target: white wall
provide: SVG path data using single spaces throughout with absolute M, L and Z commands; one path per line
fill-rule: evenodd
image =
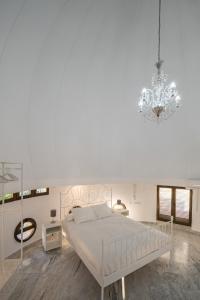
M 120 199 L 125 203 L 127 207 L 130 211 L 130 216 L 137 220 L 142 221 L 155 221 L 156 219 L 155 209 L 156 189 L 154 185 L 146 185 L 138 184 L 135 189 L 135 200 L 134 197 L 134 184 L 112 184 L 113 199 L 113 203 Z M 60 192 L 65 191 L 67 187 L 50 188 L 50 192 L 49 196 L 43 196 L 25 199 L 23 201 L 23 213 L 24 217 L 32 217 L 36 220 L 37 224 L 37 229 L 35 234 L 31 240 L 26 242 L 25 245 L 27 245 L 41 238 L 41 230 L 42 224 L 50 221 L 49 213 L 52 208 L 57 209 L 57 216 L 59 220 L 60 198 Z M 15 241 L 13 236 L 14 232 L 14 229 L 20 220 L 20 201 L 16 201 L 5 205 L 6 210 L 5 217 L 5 235 L 6 237 L 5 242 L 6 256 L 11 254 L 20 248 L 20 244 Z
M 199 231 L 200 233 L 200 190 L 198 189 L 199 190 L 194 190 L 193 193 L 193 199 L 192 216 L 192 229 L 196 231 Z
M 169 76 L 169 82 L 175 80 L 184 102 L 179 112 L 158 126 L 152 122 L 145 121 L 138 112 L 137 102 L 143 87 L 151 87 L 151 78 L 155 63 L 157 30 L 157 1 L 153 0 L 134 1 L 130 0 L 78 0 L 74 1 L 58 0 L 0 0 L 0 53 L 1 57 L 0 78 L 0 105 L 1 109 L 0 128 L 2 129 L 0 147 L 1 160 L 10 161 L 23 161 L 24 165 L 25 183 L 37 186 L 107 182 L 130 182 L 164 178 L 180 179 L 200 178 L 199 159 L 200 140 L 199 135 L 199 113 L 200 107 L 199 90 L 193 86 L 200 86 L 200 60 L 196 59 L 200 51 L 200 39 L 198 39 L 200 24 L 200 1 L 174 0 L 165 1 L 162 47 L 162 56 L 166 62 L 164 66 Z
M 146 184 L 139 183 L 135 184 L 131 183 L 120 183 L 116 184 L 111 184 L 113 197 L 113 204 L 120 198 L 125 204 L 130 212 L 130 216 L 139 221 L 156 222 L 157 197 L 157 185 L 152 183 L 150 184 Z M 192 219 L 192 229 L 200 232 L 200 190 L 194 190 L 193 193 Z M 52 188 L 49 199 L 49 208 L 55 208 L 59 211 L 60 191 L 64 191 L 68 187 Z M 170 185 L 179 185 L 175 182 Z M 183 181 L 179 186 L 184 186 Z M 167 184 L 165 181 L 163 184 Z
M 125 204 L 130 211 L 130 216 L 132 216 L 135 220 L 140 221 L 144 221 L 155 222 L 156 220 L 156 185 L 150 184 L 114 184 L 113 186 L 112 184 L 113 196 L 113 202 L 116 202 L 117 199 L 121 199 Z
M 156 184 L 142 184 L 140 183 L 136 184 L 128 183 L 126 184 L 112 184 L 113 202 L 114 204 L 120 198 L 125 204 L 130 212 L 130 216 L 139 221 L 143 221 L 156 222 Z M 23 207 L 24 217 L 33 217 L 37 223 L 37 231 L 31 240 L 24 244 L 27 245 L 41 238 L 41 228 L 42 224 L 50 221 L 49 213 L 52 208 L 57 209 L 57 216 L 59 220 L 60 198 L 60 192 L 67 190 L 68 186 L 64 187 L 50 188 L 50 192 L 49 196 L 44 196 L 26 199 L 23 200 Z M 20 201 L 19 201 L 4 205 L 15 210 L 11 212 L 7 212 L 5 217 L 6 223 L 6 241 L 5 239 L 6 254 L 9 255 L 19 249 L 20 245 L 15 241 L 13 236 L 14 232 L 14 229 L 20 220 L 19 209 Z M 193 203 L 193 210 L 192 229 L 200 232 L 200 192 L 194 190 Z
M 39 197 L 29 198 L 23 200 L 23 214 L 24 218 L 30 217 L 36 220 L 37 226 L 36 232 L 30 241 L 26 241 L 25 245 L 28 245 L 33 242 L 41 238 L 41 225 L 49 220 L 49 211 L 48 206 L 49 196 L 41 196 Z M 6 204 L 5 207 L 4 221 L 5 223 L 5 230 L 4 234 L 5 238 L 4 242 L 5 244 L 5 255 L 7 256 L 20 249 L 20 243 L 16 242 L 14 238 L 14 230 L 17 225 L 20 221 L 20 200 L 15 202 Z M 0 228 L 1 226 L 1 210 L 0 212 Z M 1 241 L 2 244 L 2 238 Z

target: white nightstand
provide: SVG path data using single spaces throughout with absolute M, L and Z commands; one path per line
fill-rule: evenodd
M 113 212 L 119 214 L 123 215 L 124 216 L 129 216 L 129 210 L 127 209 L 113 209 Z
M 48 251 L 57 248 L 62 247 L 62 230 L 61 223 L 59 222 L 54 222 L 56 223 L 43 224 L 42 227 L 42 243 L 45 251 Z

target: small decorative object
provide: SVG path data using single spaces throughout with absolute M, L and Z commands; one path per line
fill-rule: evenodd
M 50 211 L 50 215 L 52 219 L 51 223 L 55 223 L 56 221 L 54 219 L 56 216 L 56 209 L 51 209 Z
M 144 88 L 141 93 L 141 95 L 138 104 L 139 110 L 146 118 L 150 120 L 154 120 L 158 121 L 168 119 L 173 113 L 177 111 L 180 106 L 181 102 L 181 98 L 176 88 L 175 81 L 168 85 L 167 82 L 167 76 L 161 69 L 163 62 L 160 56 L 161 40 L 161 0 L 159 0 L 159 11 L 158 34 L 158 60 L 155 65 L 158 71 L 153 75 L 152 82 L 152 89 L 148 89 Z
M 124 203 L 119 199 L 118 198 L 117 202 L 113 207 L 113 211 L 120 214 L 124 216 L 128 216 L 129 215 L 129 211 L 126 207 Z
M 117 201 L 117 202 L 113 207 L 114 210 L 121 210 L 126 209 L 126 207 L 124 203 L 123 204 L 119 198 Z
M 17 242 L 21 243 L 21 241 L 25 242 L 31 239 L 33 235 L 34 235 L 36 231 L 37 225 L 36 221 L 32 218 L 27 218 L 23 219 L 23 230 L 21 230 L 21 228 L 22 222 L 18 223 L 18 224 L 15 229 L 14 233 L 14 237 Z

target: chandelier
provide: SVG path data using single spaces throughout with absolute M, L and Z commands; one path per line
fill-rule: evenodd
M 160 57 L 161 31 L 161 0 L 159 0 L 159 10 L 158 43 L 158 60 L 155 65 L 158 71 L 153 75 L 152 80 L 152 89 L 143 88 L 138 104 L 139 110 L 147 119 L 159 121 L 168 119 L 180 106 L 181 102 L 181 98 L 178 93 L 175 82 L 170 83 L 172 84 L 167 84 L 167 75 L 161 69 L 163 62 Z

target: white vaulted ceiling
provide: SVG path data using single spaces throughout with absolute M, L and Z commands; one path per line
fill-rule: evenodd
M 36 184 L 82 183 L 171 178 L 176 179 L 200 178 L 200 101 L 199 96 L 200 78 L 199 74 L 200 64 L 200 0 L 163 0 L 161 57 L 165 60 L 164 67 L 171 81 L 175 80 L 183 100 L 183 105 L 179 112 L 159 125 L 145 120 L 137 111 L 137 102 L 142 87 L 151 85 L 151 78 L 156 58 L 158 0 L 20 0 L 0 0 L 0 126 L 1 130 L 0 149 L 0 160 L 24 162 L 26 184 Z

